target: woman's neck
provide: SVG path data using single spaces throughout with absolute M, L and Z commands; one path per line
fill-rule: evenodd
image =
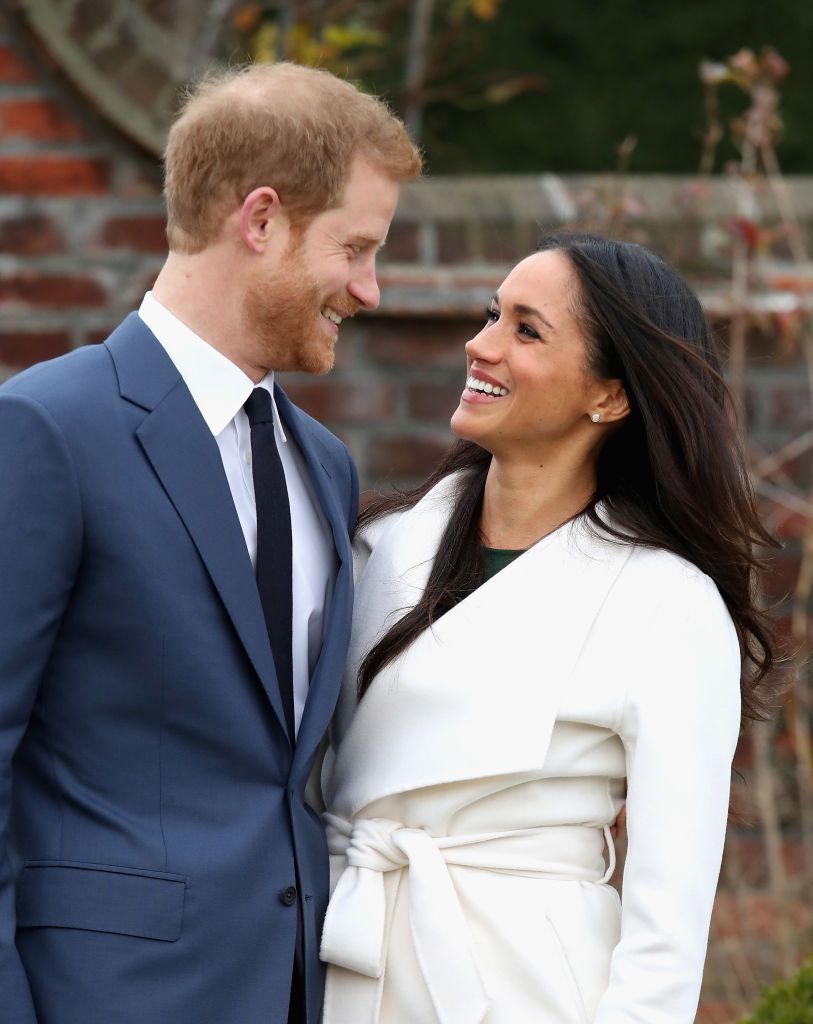
M 581 462 L 578 466 L 552 463 L 533 467 L 517 463 L 505 464 L 495 456 L 492 460 L 486 481 L 481 522 L 483 541 L 488 547 L 506 549 L 526 549 L 582 511 L 595 493 L 596 482 L 594 465 Z

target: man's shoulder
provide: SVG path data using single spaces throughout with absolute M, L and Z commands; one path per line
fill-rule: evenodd
M 52 411 L 69 408 L 77 403 L 85 403 L 92 397 L 104 392 L 106 386 L 115 375 L 109 353 L 104 345 L 95 344 L 82 347 L 59 357 L 36 364 L 20 372 L 5 382 L 0 388 L 0 397 L 21 397 L 40 403 Z

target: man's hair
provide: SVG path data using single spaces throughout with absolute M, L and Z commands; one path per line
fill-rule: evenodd
M 385 103 L 325 71 L 283 62 L 270 65 L 259 64 L 210 72 L 186 93 L 180 112 L 170 130 L 165 153 L 165 196 L 168 216 L 167 233 L 170 250 L 196 254 L 220 237 L 224 219 L 258 186 L 275 188 L 287 214 L 300 224 L 322 211 L 339 205 L 352 160 L 359 155 L 397 182 L 413 180 L 421 173 L 421 158 L 406 129 Z

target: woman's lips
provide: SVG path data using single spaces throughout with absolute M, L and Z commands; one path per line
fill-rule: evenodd
M 468 376 L 464 390 L 461 396 L 461 400 L 475 404 L 481 404 L 498 401 L 507 396 L 509 392 L 507 388 L 493 377 L 481 371 L 474 371 Z
M 472 404 L 491 404 L 495 402 L 501 401 L 504 396 L 500 396 L 478 391 L 474 391 L 467 386 L 463 390 L 460 401 Z

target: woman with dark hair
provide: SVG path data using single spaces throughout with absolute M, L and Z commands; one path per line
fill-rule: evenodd
M 694 1021 L 727 818 L 731 764 L 742 719 L 763 716 L 774 649 L 769 624 L 754 602 L 759 546 L 773 544 L 757 517 L 709 326 L 695 294 L 657 257 L 642 247 L 587 235 L 556 235 L 513 269 L 491 302 L 483 330 L 467 344 L 467 381 L 451 425 L 460 441 L 429 480 L 413 492 L 378 499 L 365 510 L 356 540 L 357 596 L 348 675 L 322 777 L 334 888 L 325 922 L 321 956 L 329 965 L 325 1024 L 689 1024 Z M 615 870 L 611 826 L 626 797 L 628 841 L 622 900 L 608 883 Z

